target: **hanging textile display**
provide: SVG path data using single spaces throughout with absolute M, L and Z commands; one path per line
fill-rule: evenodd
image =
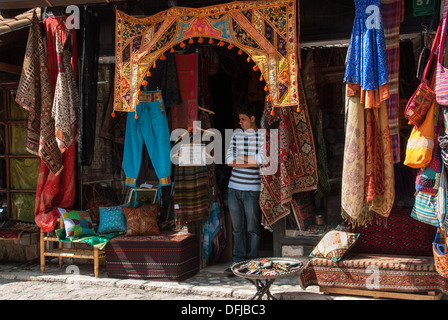
M 25 109 L 29 111 L 27 142 L 27 151 L 35 155 L 38 155 L 53 174 L 57 175 L 62 171 L 63 167 L 60 151 L 57 146 L 54 128 L 54 121 L 51 115 L 51 111 L 53 99 L 50 81 L 46 54 L 45 49 L 45 38 L 42 33 L 36 13 L 34 13 L 33 19 L 28 38 L 25 57 L 23 65 L 23 69 L 19 83 L 16 98 L 16 102 Z
M 77 142 L 72 142 L 68 148 L 61 155 L 63 170 L 57 175 L 52 171 L 50 171 L 47 165 L 41 160 L 39 174 L 36 191 L 35 216 L 35 222 L 45 233 L 53 230 L 60 215 L 57 208 L 72 208 L 75 202 L 76 180 L 76 172 L 75 167 Z M 47 63 L 49 72 L 50 86 L 55 90 L 58 77 L 58 58 L 56 48 L 56 37 L 58 37 L 61 44 L 66 42 L 66 40 L 71 41 L 72 50 L 71 61 L 71 70 L 76 77 L 76 46 L 77 48 L 75 29 L 69 31 L 61 19 L 56 17 L 50 17 L 45 19 L 43 23 L 45 30 L 45 34 L 47 46 Z M 72 110 L 77 106 L 61 104 L 60 107 Z M 55 122 L 53 120 L 52 127 L 48 129 L 55 132 Z M 51 117 L 51 107 L 48 111 L 48 117 Z M 73 97 L 68 100 L 73 102 Z M 70 33 L 71 37 L 68 37 Z
M 260 206 L 264 216 L 262 220 L 263 225 L 268 226 L 273 224 L 277 221 L 291 213 L 291 207 L 290 203 L 294 194 L 301 192 L 313 190 L 317 189 L 318 179 L 317 164 L 314 144 L 314 140 L 310 120 L 308 116 L 308 109 L 301 78 L 299 77 L 298 82 L 301 105 L 301 112 L 297 113 L 293 108 L 277 108 L 272 116 L 270 110 L 272 109 L 269 101 L 266 101 L 264 114 L 265 120 L 262 124 L 262 128 L 267 130 L 266 151 L 269 152 L 271 143 L 277 143 L 277 141 L 271 141 L 269 129 L 278 129 L 278 168 L 274 174 L 271 175 L 261 174 Z
M 400 30 L 400 24 L 403 19 L 404 11 L 404 1 L 400 0 L 381 0 L 381 15 L 383 23 L 385 37 L 388 66 L 388 76 L 390 97 L 386 100 L 389 122 L 389 128 L 390 132 L 394 163 L 400 162 L 400 146 L 399 123 L 399 77 L 400 55 L 400 42 L 399 38 Z
M 347 56 L 346 70 L 344 80 L 347 84 L 346 111 L 346 134 L 343 165 L 341 199 L 343 218 L 348 220 L 352 225 L 363 225 L 372 221 L 374 217 L 387 219 L 392 208 L 395 196 L 393 159 L 386 102 L 390 95 L 388 77 L 387 55 L 383 28 L 379 12 L 381 4 L 380 0 L 355 0 L 356 12 L 351 41 Z M 371 10 L 378 13 L 373 20 L 370 18 Z
M 178 226 L 196 221 L 199 221 L 210 216 L 210 203 L 208 177 L 208 170 L 207 166 L 175 166 L 174 183 L 174 202 L 175 224 Z
M 56 35 L 56 48 L 58 64 L 58 72 L 53 100 L 52 115 L 55 121 L 55 133 L 58 146 L 62 153 L 68 149 L 74 141 L 78 140 L 79 123 L 78 122 L 79 117 L 80 101 L 77 87 L 70 61 L 72 55 L 70 47 L 71 36 L 70 31 L 63 46 L 58 32 Z
M 227 45 L 229 49 L 235 46 L 246 52 L 259 68 L 274 107 L 296 106 L 302 103 L 299 99 L 298 88 L 298 38 L 296 34 L 296 1 L 285 0 L 233 2 L 227 4 L 198 8 L 173 7 L 150 17 L 140 19 L 134 18 L 118 10 L 116 12 L 116 61 L 114 110 L 132 112 L 136 109 L 138 91 L 147 74 L 151 74 L 151 68 L 156 68 L 156 60 L 165 58 L 164 53 L 177 45 L 183 47 L 194 38 L 198 38 L 198 42 L 205 41 L 202 37 L 209 38 L 209 43 L 217 42 L 219 46 Z
M 198 88 L 199 82 L 198 73 L 199 69 L 198 53 L 193 53 L 191 54 L 176 54 L 175 56 L 176 68 L 180 94 L 182 102 L 178 105 L 172 106 L 170 111 L 171 130 L 179 128 L 190 129 L 193 127 L 193 121 L 198 121 Z

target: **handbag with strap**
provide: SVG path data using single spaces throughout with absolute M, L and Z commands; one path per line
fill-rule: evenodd
M 448 106 L 448 68 L 443 67 L 443 56 L 444 46 L 446 34 L 447 18 L 448 2 L 445 2 L 445 6 L 444 11 L 442 23 L 442 29 L 438 52 L 438 56 L 436 73 L 435 90 L 436 96 L 436 100 L 439 104 L 444 106 Z
M 446 243 L 444 244 L 439 243 L 440 232 L 444 229 L 445 238 L 445 242 L 447 238 L 446 235 L 446 229 L 444 228 L 438 228 L 433 245 L 433 249 L 434 261 L 436 270 L 442 277 L 447 278 L 448 278 L 448 252 L 446 252 Z
M 414 126 L 407 143 L 405 159 L 403 163 L 405 165 L 412 168 L 424 168 L 431 162 L 434 146 L 434 117 L 435 101 L 434 99 L 428 113 L 426 117 L 420 127 Z
M 413 95 L 409 100 L 406 107 L 404 112 L 405 116 L 409 121 L 412 124 L 418 127 L 424 122 L 426 114 L 435 100 L 436 96 L 435 92 L 429 87 L 427 77 L 432 65 L 435 51 L 438 47 L 440 41 L 441 29 L 441 23 L 438 28 L 437 32 L 432 45 L 430 56 L 423 74 L 421 82 L 417 89 Z

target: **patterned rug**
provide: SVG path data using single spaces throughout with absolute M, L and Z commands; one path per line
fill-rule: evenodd
M 277 129 L 279 137 L 278 146 L 278 168 L 275 173 L 270 175 L 262 174 L 261 179 L 260 206 L 264 215 L 263 224 L 267 226 L 272 224 L 291 213 L 291 208 L 290 204 L 293 195 L 297 193 L 316 189 L 318 183 L 317 162 L 313 135 L 301 79 L 299 78 L 299 87 L 300 99 L 304 103 L 300 105 L 300 112 L 297 112 L 295 108 L 288 107 L 282 108 L 275 108 L 273 116 L 271 113 L 271 107 L 269 101 L 266 102 L 264 116 L 265 117 L 263 128 L 267 130 L 266 150 L 268 154 L 271 147 L 271 140 L 270 129 Z
M 434 240 L 436 228 L 415 220 L 410 215 L 411 209 L 393 209 L 387 221 L 387 228 L 376 221 L 369 225 L 355 228 L 353 232 L 361 233 L 355 245 L 352 249 L 352 252 L 362 253 L 383 254 L 411 255 L 432 256 L 432 243 Z
M 145 77 L 150 74 L 150 70 L 157 67 L 157 60 L 167 58 L 163 55 L 175 46 L 182 48 L 195 41 L 225 46 L 230 50 L 235 47 L 245 52 L 255 63 L 265 81 L 275 107 L 296 106 L 300 104 L 297 83 L 298 85 L 299 67 L 297 25 L 297 1 L 289 0 L 267 0 L 263 1 L 240 1 L 200 8 L 173 7 L 150 17 L 138 19 L 116 10 L 116 28 L 115 32 L 116 44 L 116 66 L 114 110 L 132 112 L 136 109 L 138 91 Z
M 311 259 L 307 264 L 299 277 L 299 284 L 304 289 L 311 285 L 316 285 L 324 287 L 331 287 L 388 291 L 412 293 L 434 291 L 440 291 L 446 295 L 448 292 L 448 280 L 440 276 L 435 269 L 433 257 L 409 256 L 397 256 L 391 255 L 387 256 L 368 254 L 353 254 L 341 261 L 335 262 L 329 259 L 317 258 Z

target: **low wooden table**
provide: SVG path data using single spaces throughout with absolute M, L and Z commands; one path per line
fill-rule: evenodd
M 273 262 L 273 263 L 277 262 L 294 263 L 301 263 L 301 261 L 295 259 L 289 258 L 259 258 L 245 261 L 234 264 L 231 268 L 232 272 L 237 276 L 244 278 L 250 282 L 255 286 L 257 291 L 251 300 L 261 300 L 265 294 L 268 300 L 278 300 L 271 294 L 270 289 L 271 285 L 278 279 L 281 278 L 288 277 L 301 274 L 299 273 L 304 269 L 304 264 L 301 265 L 299 269 L 292 271 L 286 272 L 276 275 L 270 275 L 250 274 L 242 273 L 238 271 L 243 265 L 251 261 L 260 261 L 266 259 Z

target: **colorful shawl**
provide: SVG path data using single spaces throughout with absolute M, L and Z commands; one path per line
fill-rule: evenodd
M 16 102 L 25 109 L 29 111 L 27 145 L 27 151 L 40 157 L 45 164 L 56 175 L 60 173 L 63 168 L 60 152 L 57 146 L 54 129 L 54 121 L 51 116 L 52 100 L 52 94 L 47 66 L 47 61 L 44 38 L 36 14 L 34 14 L 32 24 L 30 28 L 22 72 L 17 91 Z
M 364 109 L 364 105 L 360 103 L 360 98 L 347 96 L 346 101 L 346 135 L 342 178 L 341 201 L 343 218 L 348 220 L 353 225 L 364 225 L 372 221 L 375 215 L 385 218 L 389 216 L 395 198 L 394 181 L 394 171 L 386 106 L 384 101 L 380 108 Z
M 400 43 L 399 39 L 400 27 L 404 12 L 404 1 L 398 0 L 381 0 L 381 12 L 384 30 L 388 63 L 388 72 L 390 97 L 386 102 L 389 120 L 389 127 L 391 135 L 391 140 L 394 160 L 394 164 L 400 162 L 400 147 L 399 124 L 399 77 L 400 55 Z
M 58 211 L 58 207 L 69 209 L 73 206 L 75 201 L 76 171 L 75 167 L 76 157 L 76 142 L 71 144 L 65 152 L 61 156 L 63 170 L 57 175 L 47 167 L 41 159 L 40 168 L 36 191 L 35 214 L 35 222 L 45 233 L 54 230 L 57 220 L 60 215 Z M 58 19 L 52 18 L 48 18 L 44 21 L 47 43 L 47 60 L 48 66 L 57 66 L 58 64 L 56 49 L 56 43 L 50 40 L 56 41 L 56 33 L 58 33 L 61 43 L 65 42 L 67 36 L 67 32 L 62 30 L 54 30 L 58 23 Z M 58 68 L 49 68 L 50 87 L 55 88 L 58 75 Z M 77 59 L 75 46 L 72 55 L 72 67 L 75 75 L 77 70 L 73 66 Z M 71 30 L 73 44 L 75 35 L 75 29 Z M 54 135 L 55 129 L 54 120 L 51 129 Z M 51 109 L 49 109 L 47 115 L 51 120 Z M 65 28 L 64 23 L 59 26 Z M 54 147 L 58 148 L 56 142 Z
M 206 41 L 222 46 L 226 45 L 230 49 L 236 47 L 247 53 L 256 64 L 266 82 L 274 107 L 296 106 L 302 103 L 299 99 L 298 86 L 298 45 L 296 11 L 297 0 L 266 0 L 264 1 L 240 1 L 200 8 L 173 7 L 150 17 L 140 19 L 134 18 L 118 10 L 116 12 L 116 61 L 114 110 L 132 112 L 136 109 L 138 91 L 149 70 L 156 66 L 157 59 L 166 57 L 163 54 L 175 46 L 185 47 L 194 37 L 199 42 Z
M 287 107 L 274 109 L 274 115 L 271 114 L 272 107 L 267 100 L 264 114 L 265 120 L 262 126 L 267 131 L 266 152 L 269 155 L 271 142 L 278 144 L 278 168 L 275 173 L 270 175 L 262 174 L 261 179 L 260 206 L 264 216 L 262 223 L 267 227 L 291 213 L 290 203 L 293 195 L 297 193 L 316 189 L 318 184 L 318 172 L 313 134 L 312 131 L 302 82 L 299 76 L 299 87 L 300 101 L 304 102 L 300 106 L 301 111 L 297 113 L 294 108 Z M 278 129 L 279 141 L 271 141 L 270 129 Z

